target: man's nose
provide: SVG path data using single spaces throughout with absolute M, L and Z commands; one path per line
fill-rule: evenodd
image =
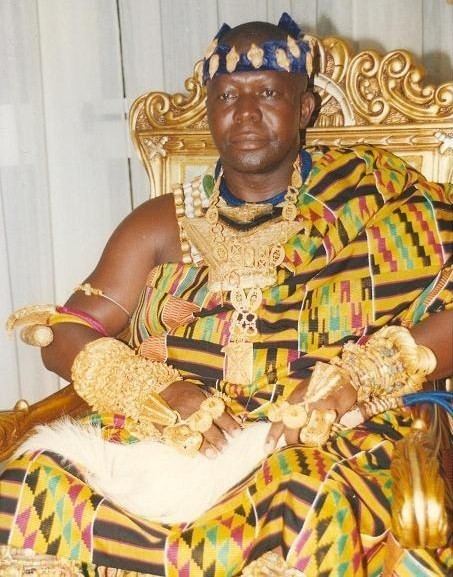
M 255 96 L 251 95 L 242 95 L 237 98 L 236 102 L 234 118 L 235 122 L 241 122 L 245 120 L 253 121 L 255 122 L 261 120 L 262 114 L 259 105 Z

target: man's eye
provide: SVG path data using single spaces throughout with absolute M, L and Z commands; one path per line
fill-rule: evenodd
M 273 98 L 273 97 L 277 96 L 277 91 L 273 89 L 267 88 L 262 91 L 262 95 L 266 98 Z
M 235 95 L 233 93 L 229 92 L 225 92 L 221 94 L 220 94 L 219 98 L 221 101 L 228 102 L 234 99 L 235 97 Z

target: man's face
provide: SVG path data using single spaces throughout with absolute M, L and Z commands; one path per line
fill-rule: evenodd
M 300 145 L 300 129 L 306 126 L 310 118 L 313 106 L 312 94 L 304 91 L 305 83 L 302 76 L 276 71 L 258 71 L 219 75 L 209 82 L 207 88 L 207 112 L 210 129 L 215 143 L 219 151 L 222 164 L 242 173 L 265 173 L 273 170 L 290 157 L 294 160 Z

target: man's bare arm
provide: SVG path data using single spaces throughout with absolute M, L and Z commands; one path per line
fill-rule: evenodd
M 95 288 L 99 288 L 129 311 L 133 313 L 149 272 L 154 266 L 168 262 L 176 262 L 181 260 L 181 254 L 178 225 L 176 220 L 173 195 L 166 195 L 146 202 L 131 213 L 118 227 L 111 236 L 95 269 L 85 280 Z M 54 339 L 51 345 L 42 349 L 42 358 L 46 367 L 69 381 L 71 368 L 74 358 L 86 343 L 100 337 L 99 333 L 86 326 L 65 323 L 53 326 Z M 67 300 L 67 306 L 84 312 L 96 319 L 104 326 L 109 335 L 117 335 L 128 324 L 128 317 L 121 308 L 101 297 L 95 296 L 87 296 L 81 291 L 77 291 Z

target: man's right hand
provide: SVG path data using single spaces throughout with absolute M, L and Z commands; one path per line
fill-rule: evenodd
M 183 420 L 187 418 L 199 409 L 202 402 L 207 398 L 206 395 L 200 387 L 188 381 L 176 381 L 163 390 L 160 395 L 172 409 L 178 411 Z M 210 429 L 203 434 L 204 440 L 200 450 L 207 457 L 214 458 L 227 445 L 228 441 L 226 435 L 233 436 L 239 433 L 241 429 L 239 424 L 228 412 L 224 411 L 220 417 L 216 419 Z

